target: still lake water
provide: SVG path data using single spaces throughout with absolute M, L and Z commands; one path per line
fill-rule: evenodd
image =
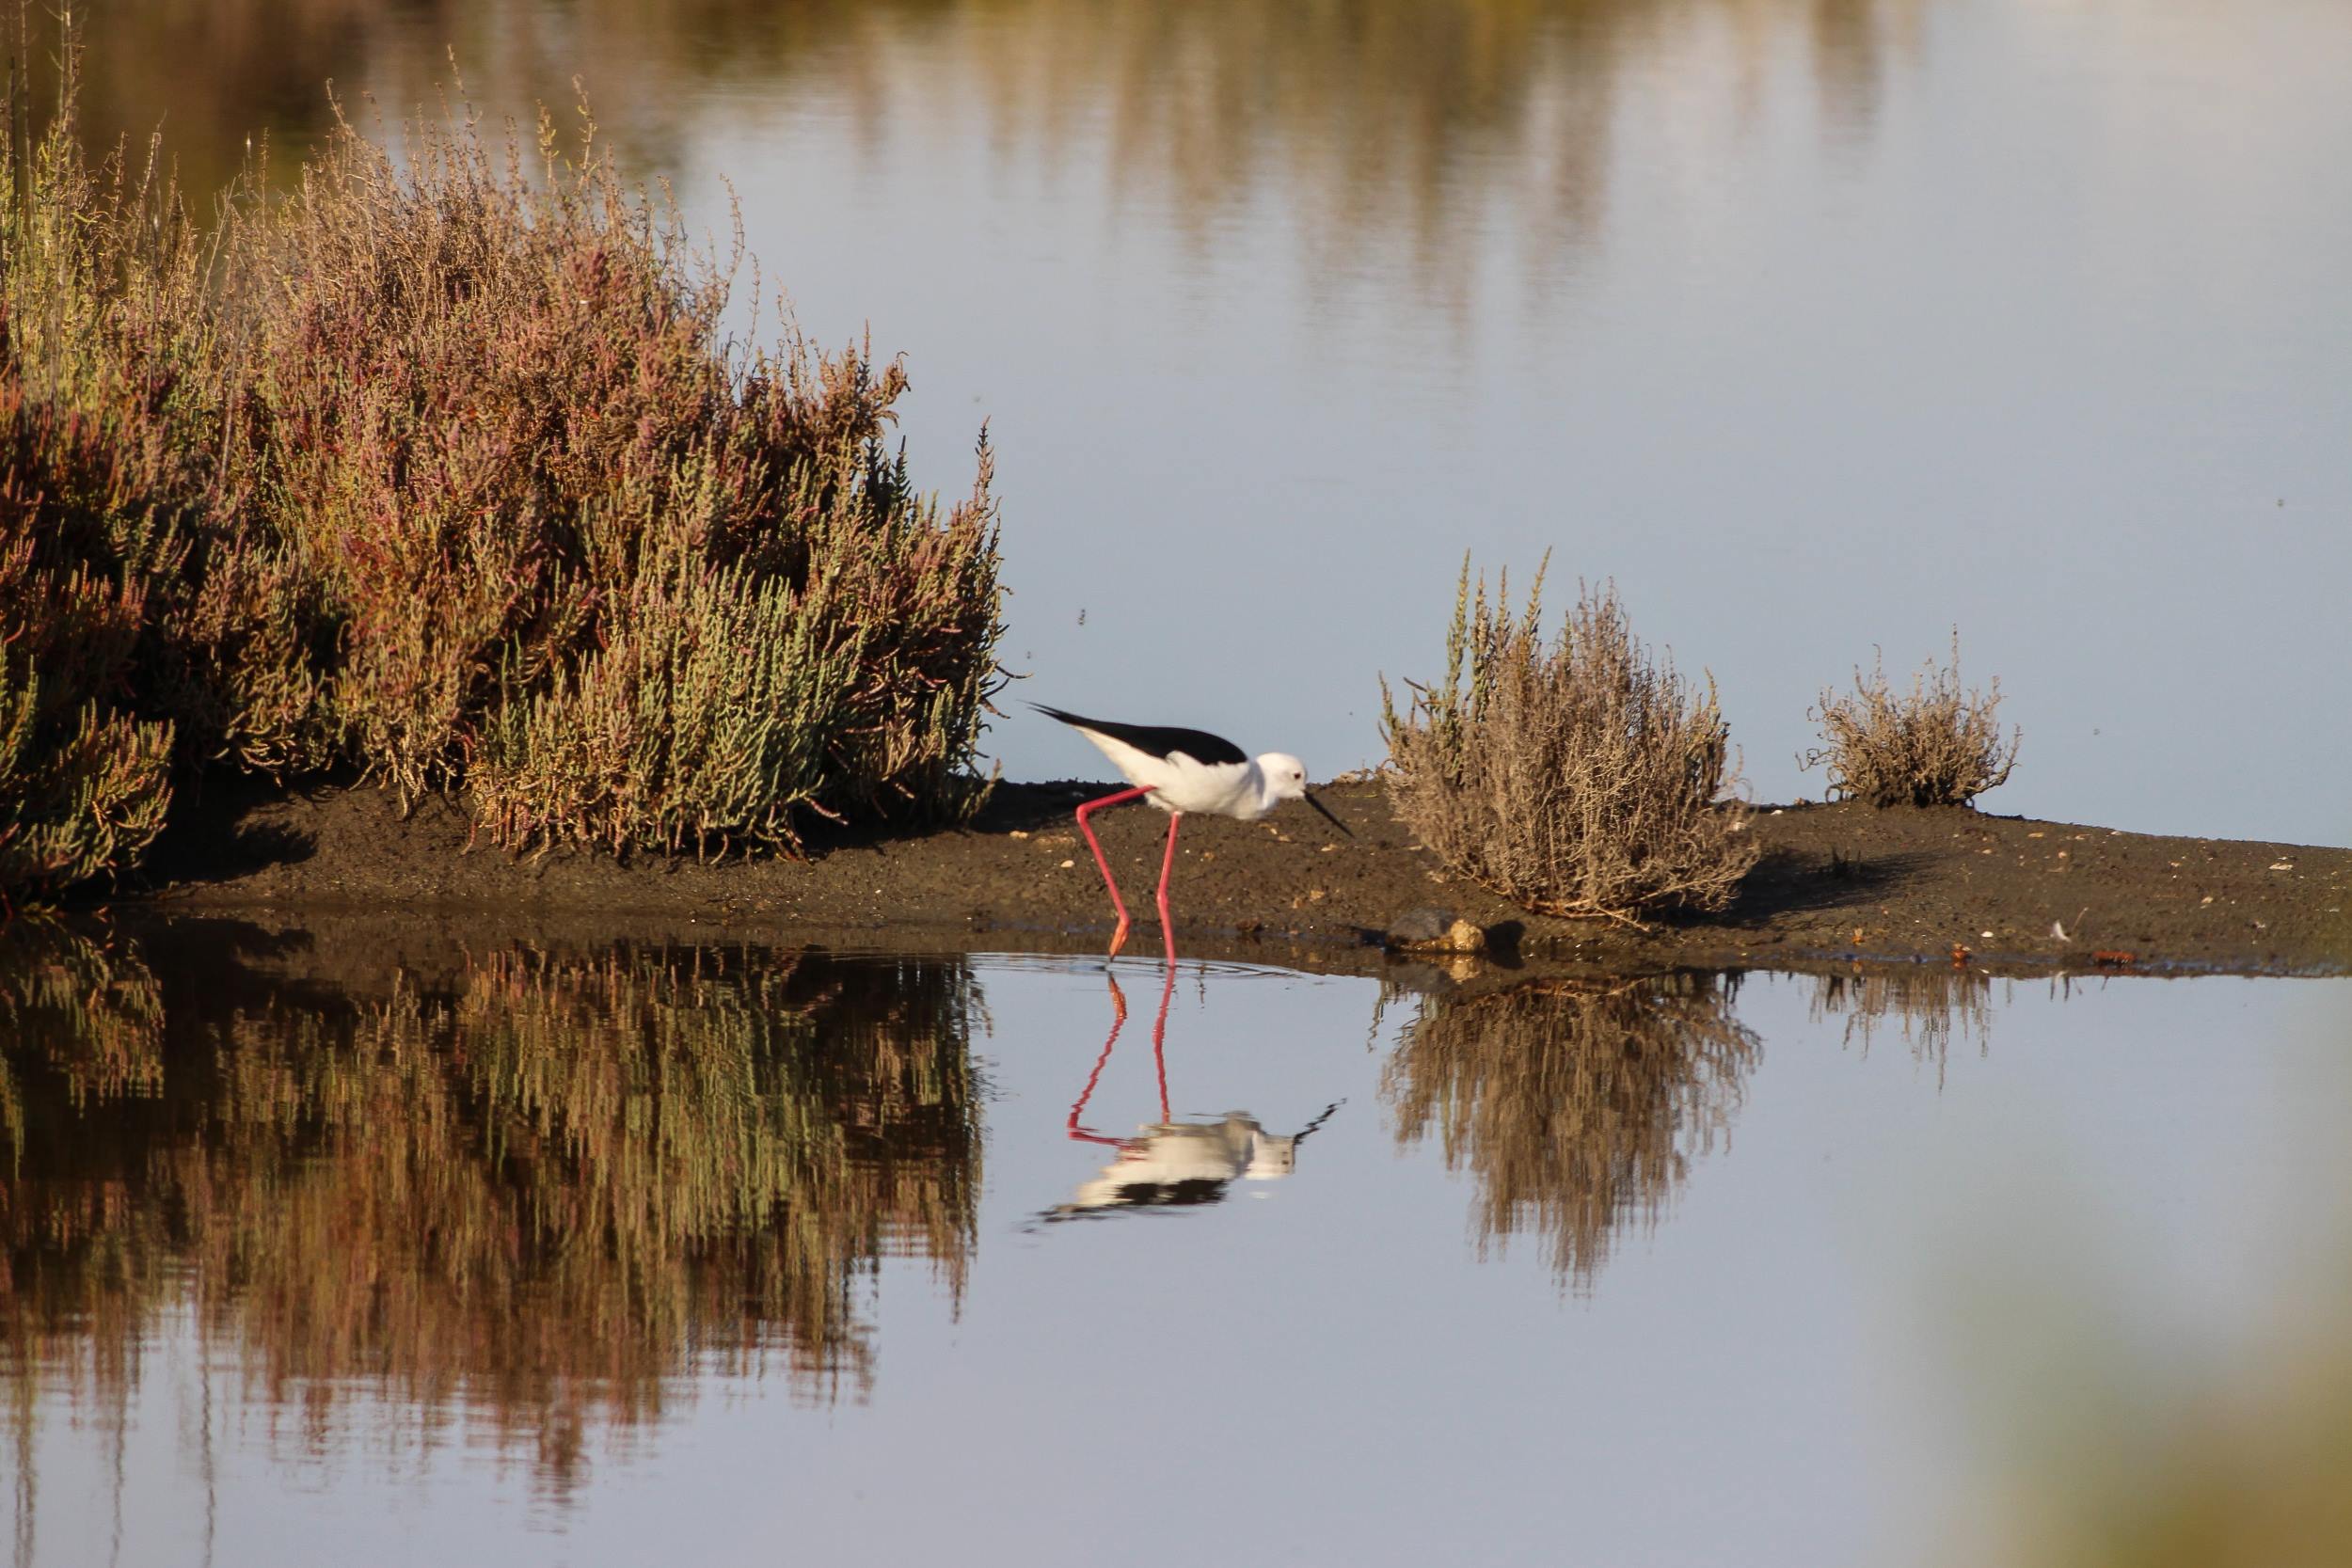
M 193 926 L 0 958 L 0 1221 L 12 1560 L 19 1563 L 1090 1561 L 1229 1555 L 1282 1561 L 1908 1564 L 2141 1560 L 2080 1547 L 2167 1521 L 2324 1514 L 2352 1401 L 2352 1166 L 2333 1114 L 2352 1086 L 2352 981 L 1981 982 L 1950 974 L 1685 976 L 1469 998 L 1243 968 L 1183 971 L 1153 1057 L 1159 973 L 1122 965 L 1125 1027 L 1100 964 L 446 939 L 422 924 L 362 937 Z M 999 446 L 1015 693 L 1297 750 L 1321 776 L 1377 756 L 1375 677 L 1432 671 L 1460 561 L 1618 581 L 1641 633 L 1714 673 L 1757 795 L 1820 793 L 1794 764 L 1812 698 L 1880 646 L 1898 673 L 1963 636 L 1971 678 L 2001 677 L 2025 757 L 1990 808 L 2155 831 L 2352 841 L 2345 616 L 2352 574 L 2352 8 L 2335 0 L 1617 0 L 1256 6 L 1234 0 L 886 0 L 785 7 L 127 0 L 90 12 L 90 125 L 164 133 L 193 188 L 216 189 L 257 128 L 287 156 L 319 129 L 326 77 L 401 112 L 458 64 L 492 117 L 585 88 L 628 168 L 670 179 L 691 224 L 724 234 L 731 188 L 752 249 L 813 336 L 908 355 L 917 471 L 951 491 L 983 418 Z M 1069 736 L 1014 710 L 990 742 L 1014 778 L 1099 769 Z
M 907 355 L 915 388 L 904 425 L 920 475 L 954 492 L 983 418 L 999 446 L 1015 691 L 1080 711 L 1200 725 L 1306 757 L 1319 778 L 1379 756 L 1377 678 L 1434 674 L 1463 552 L 1525 578 L 1549 551 L 1556 606 L 1579 578 L 1616 579 L 1641 634 L 1712 673 L 1759 798 L 1821 793 L 1797 764 L 1809 704 L 1880 649 L 1898 676 L 1963 637 L 1967 673 L 2000 680 L 2026 751 L 1992 809 L 2149 831 L 2340 844 L 2352 841 L 2352 8 L 2338 0 L 1385 0 L 1268 6 L 1230 0 L 916 0 L 678 8 L 630 1 L 129 0 L 88 8 L 94 128 L 163 131 L 195 187 L 216 189 L 257 126 L 275 135 L 280 174 L 325 118 L 324 78 L 400 112 L 436 99 L 453 48 L 469 100 L 491 117 L 569 104 L 577 77 L 630 169 L 671 178 L 691 225 L 724 236 L 732 188 L 750 246 L 815 337 Z M 1084 743 L 1016 707 L 988 739 L 1015 779 L 1099 770 Z
M 195 923 L 102 946 L 19 928 L 0 968 L 8 1449 L 15 1563 L 270 1564 L 403 1562 L 1166 1561 L 1211 1551 L 1280 1561 L 1887 1564 L 2052 1560 L 2053 1531 L 2123 1500 L 2127 1525 L 2230 1473 L 2250 1411 L 2265 1454 L 2295 1453 L 2352 1394 L 2352 1164 L 2337 1132 L 2352 981 L 2006 982 L 1931 968 L 1861 975 L 1701 974 L 1456 994 L 1235 966 L 1152 967 L 1042 958 L 881 958 L 738 947 L 539 944 Z

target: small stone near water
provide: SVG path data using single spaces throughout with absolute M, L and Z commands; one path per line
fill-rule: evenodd
M 1392 925 L 1386 934 L 1387 944 L 1394 948 L 1467 953 L 1483 952 L 1487 942 L 1483 928 L 1449 910 L 1422 906 L 1407 912 Z

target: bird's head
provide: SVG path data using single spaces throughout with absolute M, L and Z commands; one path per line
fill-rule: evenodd
M 1352 837 L 1352 832 L 1308 791 L 1306 768 L 1299 759 L 1285 753 L 1264 753 L 1255 760 L 1265 781 L 1269 799 L 1275 801 L 1302 800 L 1345 834 Z

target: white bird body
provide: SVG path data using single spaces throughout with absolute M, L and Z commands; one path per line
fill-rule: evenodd
M 1147 791 L 1150 803 L 1171 813 L 1194 812 L 1256 821 L 1285 800 L 1307 799 L 1305 768 L 1296 757 L 1276 752 L 1250 758 L 1230 741 L 1205 732 L 1168 727 L 1142 726 L 1087 719 L 1040 705 L 1037 710 L 1078 730 L 1105 755 L 1129 784 Z
M 1120 918 L 1109 951 L 1116 956 L 1129 928 L 1129 919 L 1107 863 L 1086 817 L 1093 809 L 1143 799 L 1172 816 L 1157 899 L 1169 962 L 1175 957 L 1167 902 L 1168 879 L 1172 867 L 1178 823 L 1184 813 L 1217 815 L 1247 821 L 1258 820 L 1286 800 L 1302 800 L 1346 833 L 1350 831 L 1308 791 L 1304 765 L 1289 753 L 1270 752 L 1252 758 L 1226 739 L 1205 732 L 1088 719 L 1042 705 L 1032 705 L 1039 712 L 1078 730 L 1106 757 L 1134 788 L 1078 807 L 1077 822 L 1092 848 Z
M 1079 728 L 1131 784 L 1147 789 L 1146 801 L 1165 811 L 1217 815 L 1251 822 L 1265 816 L 1286 797 L 1275 793 L 1269 781 L 1284 768 L 1304 776 L 1297 759 L 1277 752 L 1237 763 L 1207 763 L 1181 751 L 1159 756 L 1099 730 L 1079 724 Z

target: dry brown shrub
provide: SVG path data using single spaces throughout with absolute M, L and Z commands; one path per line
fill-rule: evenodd
M 1826 689 L 1807 717 L 1818 723 L 1826 746 L 1799 755 L 1801 768 L 1827 764 L 1831 797 L 1865 800 L 1876 806 L 1968 805 L 1976 796 L 1998 786 L 2010 777 L 2023 734 L 2013 728 L 2005 744 L 1994 714 L 2001 697 L 1997 678 L 1987 694 L 1961 689 L 1958 632 L 1954 628 L 1949 668 L 1928 661 L 1906 697 L 1890 690 L 1880 657 L 1867 679 L 1857 666 L 1854 691 L 1844 698 Z
M 1613 588 L 1581 589 L 1577 608 L 1549 645 L 1539 636 L 1541 570 L 1520 618 L 1508 612 L 1506 576 L 1490 609 L 1483 577 L 1473 599 L 1466 558 L 1448 644 L 1447 674 L 1435 686 L 1414 684 L 1409 714 L 1399 716 L 1384 680 L 1384 733 L 1390 745 L 1390 797 L 1401 819 L 1452 868 L 1541 913 L 1632 919 L 1648 911 L 1724 909 L 1757 855 L 1738 802 L 1720 800 L 1734 775 L 1711 678 L 1702 696 L 1635 641 Z

